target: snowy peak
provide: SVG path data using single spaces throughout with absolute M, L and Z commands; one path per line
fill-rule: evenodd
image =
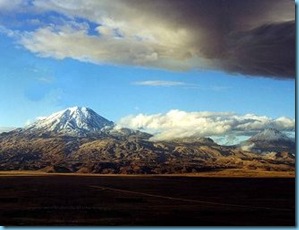
M 273 128 L 269 128 L 255 135 L 248 140 L 252 142 L 261 141 L 291 141 L 291 139 L 286 136 L 286 135 L 279 131 Z
M 40 119 L 25 129 L 32 131 L 38 130 L 37 131 L 45 133 L 50 132 L 68 134 L 86 134 L 92 132 L 99 132 L 108 126 L 109 128 L 115 124 L 113 122 L 106 119 L 99 115 L 90 108 L 82 107 L 72 107 L 66 109 L 62 111 L 57 112 L 47 117 Z
M 271 128 L 269 128 L 255 135 L 248 140 L 243 143 L 242 142 L 241 148 L 243 149 L 245 148 L 251 151 L 258 153 L 277 152 L 275 153 L 282 152 L 288 152 L 294 154 L 295 154 L 296 150 L 296 146 L 294 141 L 281 132 L 275 129 Z

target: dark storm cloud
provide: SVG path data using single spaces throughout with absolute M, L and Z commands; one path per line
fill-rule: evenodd
M 296 58 L 295 43 L 295 5 L 293 1 L 275 0 L 189 0 L 182 1 L 177 0 L 156 0 L 152 1 L 135 1 L 134 6 L 144 11 L 147 9 L 156 16 L 169 22 L 168 25 L 179 28 L 188 28 L 192 35 L 193 39 L 191 45 L 198 56 L 203 56 L 214 61 L 214 67 L 223 69 L 230 72 L 258 76 L 263 76 L 286 79 L 295 77 L 295 62 Z M 163 17 L 163 12 L 170 12 L 165 14 Z
M 295 2 L 291 0 L 112 0 L 71 0 L 67 1 L 51 0 L 36 0 L 31 3 L 39 10 L 56 12 L 69 16 L 70 21 L 66 21 L 64 25 L 51 25 L 24 33 L 20 42 L 27 49 L 42 56 L 49 56 L 61 59 L 67 57 L 95 63 L 110 63 L 180 70 L 193 69 L 215 69 L 244 75 L 286 79 L 295 79 Z M 96 30 L 100 36 L 91 36 L 88 26 L 87 21 L 97 24 Z M 87 20 L 83 26 L 81 19 Z
M 296 54 L 295 27 L 295 22 L 293 21 L 281 23 L 264 25 L 248 31 L 234 33 L 228 36 L 223 57 L 225 58 L 222 62 L 222 67 L 226 70 L 247 75 L 255 75 L 272 77 L 277 78 L 294 78 L 296 74 L 295 66 Z

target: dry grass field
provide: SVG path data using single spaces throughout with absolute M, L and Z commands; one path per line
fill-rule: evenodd
M 0 181 L 0 224 L 6 226 L 92 226 L 96 225 L 105 226 L 295 226 L 295 179 L 293 173 L 253 173 L 249 174 L 231 171 L 210 173 L 183 175 L 144 176 L 140 175 L 136 176 L 108 175 L 49 174 L 37 172 L 1 172 Z

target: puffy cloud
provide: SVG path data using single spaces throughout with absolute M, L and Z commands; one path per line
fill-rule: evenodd
M 153 140 L 167 140 L 176 138 L 195 137 L 218 136 L 230 135 L 232 137 L 235 135 L 252 135 L 266 128 L 271 127 L 275 128 L 281 131 L 294 131 L 295 127 L 295 120 L 290 118 L 282 117 L 274 119 L 264 116 L 260 116 L 252 114 L 239 115 L 239 114 L 224 112 L 188 112 L 177 110 L 172 110 L 164 114 L 155 114 L 151 115 L 139 114 L 135 116 L 130 116 L 122 118 L 118 123 L 118 126 L 127 127 L 135 129 L 139 129 L 154 134 Z
M 66 17 L 64 23 L 52 23 L 24 33 L 19 42 L 27 49 L 42 56 L 62 59 L 67 57 L 82 61 L 86 61 L 100 64 L 104 63 L 140 66 L 180 70 L 200 68 L 224 70 L 233 73 L 239 73 L 247 75 L 264 76 L 286 79 L 295 77 L 295 3 L 290 0 L 232 0 L 228 1 L 216 0 L 153 0 L 149 1 L 131 0 L 103 0 L 99 1 L 93 0 L 33 0 L 30 5 L 31 12 L 55 12 Z M 79 24 L 88 25 L 83 27 Z
M 24 33 L 20 40 L 20 44 L 32 52 L 44 57 L 53 57 L 58 59 L 62 59 L 70 57 L 77 60 L 90 62 L 98 64 L 108 63 L 119 64 L 143 66 L 147 66 L 163 68 L 180 69 L 186 69 L 192 66 L 188 63 L 181 62 L 181 58 L 171 59 L 168 58 L 174 51 L 167 48 L 158 42 L 148 41 L 140 41 L 140 38 L 136 37 L 111 37 L 112 31 L 111 33 L 107 32 L 103 35 L 99 34 L 98 36 L 88 34 L 88 30 L 84 28 L 79 29 L 69 25 L 61 26 L 59 28 L 52 26 L 41 28 L 33 32 L 28 32 Z M 175 53 L 185 52 L 178 50 L 180 49 L 175 47 L 172 49 L 178 49 Z

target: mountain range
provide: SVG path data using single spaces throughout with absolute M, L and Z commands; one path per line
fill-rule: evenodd
M 229 168 L 286 171 L 295 169 L 295 143 L 282 133 L 274 129 L 267 129 L 257 134 L 239 145 L 233 146 L 223 146 L 219 145 L 209 138 L 192 138 L 176 139 L 168 141 L 151 141 L 152 134 L 126 128 L 118 128 L 114 123 L 99 115 L 90 108 L 82 107 L 72 107 L 40 119 L 27 127 L 6 132 L 0 134 L 0 170 L 39 170 L 49 172 L 109 173 L 128 174 L 133 174 L 191 173 L 205 171 L 227 169 Z

